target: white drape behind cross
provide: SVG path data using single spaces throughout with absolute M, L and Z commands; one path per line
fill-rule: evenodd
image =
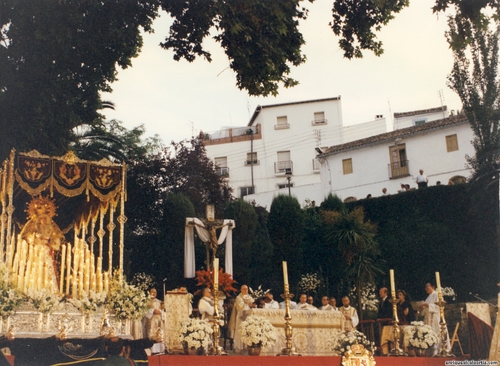
M 186 218 L 184 251 L 184 278 L 191 278 L 195 277 L 195 265 L 194 242 L 194 232 L 193 228 L 196 227 L 197 236 L 205 243 L 210 242 L 210 234 L 201 219 L 196 218 Z M 219 246 L 225 242 L 226 242 L 225 255 L 225 272 L 232 275 L 233 271 L 232 252 L 232 230 L 235 226 L 235 221 L 230 219 L 225 219 L 223 222 L 223 226 L 220 234 L 217 240 Z

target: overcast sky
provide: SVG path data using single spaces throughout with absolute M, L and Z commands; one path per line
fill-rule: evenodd
M 312 4 L 304 3 L 310 10 L 308 19 L 302 22 L 300 28 L 306 42 L 303 51 L 307 58 L 306 64 L 292 68 L 291 76 L 301 83 L 292 89 L 281 88 L 278 97 L 252 97 L 235 87 L 235 74 L 228 68 L 229 62 L 222 50 L 212 39 L 205 42 L 212 53 L 213 62 L 209 63 L 202 58 L 190 63 L 184 60 L 177 62 L 172 59 L 173 53 L 158 47 L 167 34 L 171 20 L 165 14 L 154 22 L 155 34 L 144 34 L 144 46 L 138 58 L 134 59 L 132 67 L 120 71 L 112 93 L 103 95 L 103 99 L 113 101 L 117 107 L 115 111 L 106 111 L 107 118 L 121 120 L 128 129 L 144 123 L 147 137 L 158 133 L 165 143 L 182 140 L 202 131 L 212 132 L 224 127 L 246 125 L 256 106 L 341 96 L 343 123 L 347 125 L 370 121 L 378 114 L 382 114 L 392 122 L 392 113 L 439 107 L 441 103 L 440 91 L 449 110 L 461 109 L 461 104 L 456 94 L 446 86 L 446 79 L 452 67 L 453 58 L 444 36 L 447 26 L 446 14 L 433 15 L 431 10 L 434 0 L 411 1 L 411 5 L 396 16 L 378 35 L 384 46 L 385 53 L 378 58 L 367 50 L 363 59 L 346 60 L 338 46 L 338 39 L 327 25 L 331 19 L 332 0 L 317 0 Z

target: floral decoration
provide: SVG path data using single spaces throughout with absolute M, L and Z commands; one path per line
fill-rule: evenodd
M 250 286 L 249 289 L 249 293 L 254 300 L 264 297 L 266 294 L 270 292 L 270 289 L 264 290 L 262 289 L 262 285 L 258 285 L 260 286 L 255 290 L 253 290 Z
M 451 297 L 453 301 L 456 300 L 456 296 L 457 296 L 453 288 L 449 287 L 444 287 L 440 290 L 442 291 L 442 295 L 446 297 Z
M 14 288 L 12 286 L 8 280 L 6 268 L 5 263 L 1 262 L 0 265 L 0 316 L 3 317 L 9 316 L 14 314 L 15 312 L 21 305 L 24 302 L 25 298 L 21 292 Z
M 277 336 L 275 327 L 266 318 L 259 316 L 254 316 L 252 315 L 240 324 L 241 338 L 242 342 L 249 346 L 266 346 L 270 344 L 274 344 L 277 340 Z
M 337 339 L 335 343 L 334 341 L 333 347 L 335 351 L 342 354 L 350 349 L 352 345 L 357 344 L 363 345 L 367 350 L 373 353 L 376 348 L 374 342 L 370 342 L 367 338 L 363 333 L 356 330 L 351 331 L 342 333 Z
M 307 273 L 307 274 L 301 276 L 301 280 L 300 280 L 298 285 L 299 289 L 299 291 L 308 293 L 309 292 L 316 292 L 321 282 L 321 281 L 318 277 L 317 273 L 313 273 L 311 274 Z
M 121 286 L 117 276 L 115 275 L 110 285 L 110 290 L 107 299 L 107 305 L 109 310 L 119 319 L 139 319 L 143 317 L 148 309 L 149 303 L 145 291 L 136 286 L 129 284 L 124 280 Z
M 72 304 L 83 313 L 87 314 L 94 313 L 98 310 L 98 308 L 105 304 L 107 295 L 106 292 L 101 292 L 99 293 L 91 290 L 88 295 L 84 292 L 80 299 L 71 298 L 69 301 Z
M 377 311 L 378 309 L 379 300 L 376 294 L 376 289 L 374 283 L 366 283 L 361 290 L 361 306 L 362 310 L 368 310 Z M 357 298 L 356 289 L 355 285 L 350 293 L 350 298 Z
M 438 335 L 434 329 L 430 326 L 425 324 L 421 321 L 415 321 L 411 322 L 411 326 L 407 326 L 403 327 L 405 333 L 404 342 L 408 345 L 418 348 L 423 349 L 427 349 L 438 343 Z
M 133 285 L 139 288 L 144 291 L 147 291 L 155 286 L 155 281 L 154 277 L 150 275 L 143 272 L 139 273 L 136 273 L 130 282 Z
M 54 294 L 51 290 L 43 288 L 45 289 L 38 290 L 32 289 L 28 289 L 27 296 L 29 300 L 37 310 L 42 313 L 51 313 L 58 308 L 61 302 L 61 296 L 58 294 Z
M 180 321 L 178 330 L 179 336 L 179 340 L 181 344 L 185 345 L 189 348 L 195 348 L 197 349 L 201 347 L 208 349 L 208 345 L 211 340 L 211 337 L 213 333 L 213 330 L 210 324 L 205 320 L 194 318 L 188 318 Z
M 219 282 L 218 287 L 219 291 L 223 291 L 228 298 L 238 290 L 232 286 L 236 282 L 230 274 L 223 272 L 222 267 L 219 270 Z M 210 271 L 204 270 L 196 271 L 196 278 L 197 282 L 196 286 L 205 287 L 209 287 L 213 291 L 214 285 L 213 278 L 214 280 L 213 270 L 209 272 Z M 202 290 L 198 290 L 195 293 L 196 296 Z

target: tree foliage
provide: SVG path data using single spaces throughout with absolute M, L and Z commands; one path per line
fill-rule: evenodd
M 212 28 L 218 33 L 212 37 L 221 45 L 230 61 L 230 67 L 237 75 L 236 85 L 241 89 L 246 89 L 250 95 L 277 95 L 280 81 L 286 87 L 295 86 L 297 81 L 287 76 L 290 72 L 290 65 L 298 66 L 306 60 L 301 51 L 301 46 L 305 43 L 298 29 L 298 20 L 306 18 L 307 11 L 299 6 L 301 0 L 276 0 L 272 1 L 252 0 L 211 1 L 201 0 L 188 2 L 179 0 L 162 0 L 162 6 L 174 19 L 169 35 L 161 45 L 163 48 L 175 50 L 174 59 L 178 60 L 184 58 L 191 62 L 198 56 L 202 56 L 211 62 L 211 54 L 203 46 L 203 40 L 209 35 Z
M 268 225 L 269 235 L 274 247 L 274 260 L 275 264 L 280 264 L 282 260 L 288 262 L 290 278 L 290 283 L 298 282 L 304 266 L 303 249 L 304 221 L 302 212 L 299 204 L 296 198 L 288 195 L 277 195 L 272 202 L 268 219 Z
M 496 175 L 500 153 L 500 104 L 498 68 L 498 54 L 499 48 L 498 44 L 499 30 L 492 31 L 482 25 L 477 25 L 473 21 L 457 16 L 449 19 L 450 30 L 447 34 L 447 39 L 454 53 L 454 63 L 452 71 L 448 78 L 448 84 L 459 96 L 463 106 L 463 112 L 467 117 L 474 134 L 473 144 L 475 151 L 475 157 L 468 157 L 468 161 L 473 169 L 475 179 L 489 182 L 492 176 Z M 463 43 L 464 31 L 468 36 L 468 42 Z
M 152 20 L 156 17 L 158 5 L 155 0 L 139 0 L 122 2 L 118 0 L 96 1 L 67 0 L 63 1 L 48 0 L 30 1 L 4 0 L 0 4 L 0 158 L 5 158 L 12 147 L 22 151 L 34 149 L 46 154 L 63 154 L 74 139 L 73 132 L 75 127 L 84 124 L 92 124 L 99 119 L 98 109 L 102 107 L 99 92 L 111 90 L 110 84 L 116 80 L 117 68 L 125 68 L 131 65 L 132 58 L 138 55 L 142 42 L 140 30 L 151 31 Z

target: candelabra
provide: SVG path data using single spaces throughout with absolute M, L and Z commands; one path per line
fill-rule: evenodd
M 401 332 L 399 325 L 399 321 L 397 313 L 397 305 L 398 301 L 394 293 L 391 300 L 393 312 L 393 330 L 394 348 L 389 352 L 389 356 L 408 356 L 400 346 Z
M 213 345 L 208 355 L 227 355 L 219 344 L 220 330 L 219 320 L 218 305 L 218 284 L 216 281 L 214 284 L 214 310 L 212 318 L 213 326 Z
M 285 332 L 286 344 L 285 342 L 286 347 L 282 349 L 281 353 L 276 356 L 294 356 L 300 355 L 295 352 L 295 348 L 292 345 L 292 335 L 293 331 L 291 323 L 292 318 L 290 312 L 290 302 L 294 295 L 289 293 L 289 284 L 285 283 L 284 288 L 284 292 L 281 296 L 285 301 Z
M 441 291 L 438 291 L 438 302 L 436 303 L 439 307 L 440 311 L 440 329 L 441 347 L 440 351 L 434 357 L 456 357 L 447 349 L 447 345 L 448 335 L 447 326 L 444 314 L 444 306 L 446 302 L 444 300 Z

